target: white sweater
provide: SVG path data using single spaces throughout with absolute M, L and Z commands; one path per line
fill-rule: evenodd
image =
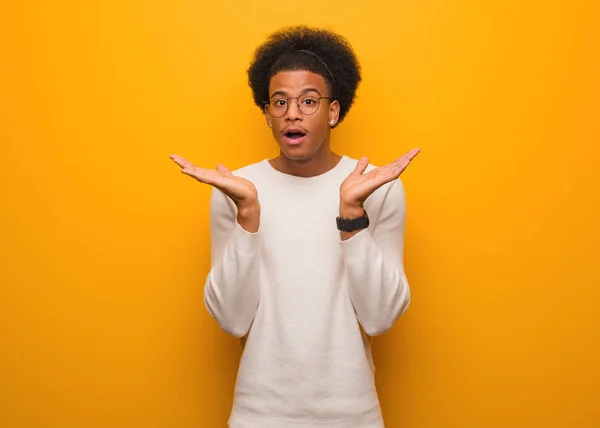
M 403 266 L 403 249 L 405 218 L 405 197 L 401 180 L 396 180 L 375 191 L 364 204 L 372 225 L 343 242 L 334 220 L 339 213 L 339 186 L 356 166 L 357 160 L 344 156 L 334 168 L 319 176 L 304 178 L 278 172 L 266 160 L 238 169 L 234 174 L 249 179 L 257 187 L 261 210 L 260 227 L 257 233 L 248 233 L 237 222 L 236 204 L 218 190 L 213 190 L 211 202 L 211 268 L 205 284 L 204 302 L 210 314 L 226 332 L 240 338 L 247 336 L 236 381 L 233 407 L 229 420 L 230 428 L 380 428 L 384 426 L 375 384 L 370 337 L 386 332 L 409 305 L 410 292 Z

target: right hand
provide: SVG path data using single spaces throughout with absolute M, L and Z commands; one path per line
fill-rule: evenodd
M 228 168 L 223 165 L 217 165 L 216 169 L 206 169 L 196 166 L 188 160 L 178 155 L 173 154 L 169 157 L 182 168 L 181 172 L 194 178 L 199 181 L 213 186 L 221 191 L 232 199 L 239 208 L 249 207 L 258 204 L 258 195 L 255 186 L 249 181 L 241 177 L 234 176 Z

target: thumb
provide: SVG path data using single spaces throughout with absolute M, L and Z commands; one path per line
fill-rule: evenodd
M 363 173 L 366 169 L 369 164 L 369 160 L 368 157 L 364 156 L 362 157 L 361 157 L 352 173 L 352 175 L 362 175 Z
M 225 166 L 221 164 L 218 164 L 216 168 L 217 170 L 227 176 L 231 176 L 233 175 L 229 169 Z

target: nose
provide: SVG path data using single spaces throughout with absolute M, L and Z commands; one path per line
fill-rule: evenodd
M 302 114 L 300 110 L 299 109 L 298 104 L 296 100 L 289 100 L 293 102 L 288 102 L 288 109 L 286 113 L 286 120 L 294 121 L 297 120 L 302 120 Z

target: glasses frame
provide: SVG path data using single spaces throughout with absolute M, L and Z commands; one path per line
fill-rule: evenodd
M 290 104 L 289 100 L 296 99 L 296 103 L 298 110 L 304 115 L 312 115 L 316 113 L 320 107 L 321 103 L 321 99 L 326 99 L 331 100 L 331 97 L 317 97 L 318 103 L 317 107 L 313 113 L 307 113 L 303 112 L 300 106 L 299 102 L 299 98 L 301 98 L 306 95 L 302 95 L 298 97 L 278 98 L 277 100 L 286 100 L 286 110 L 282 115 L 278 116 L 273 115 L 269 110 L 270 101 L 265 103 L 265 108 L 269 115 L 274 118 L 279 118 L 283 117 L 288 113 Z

